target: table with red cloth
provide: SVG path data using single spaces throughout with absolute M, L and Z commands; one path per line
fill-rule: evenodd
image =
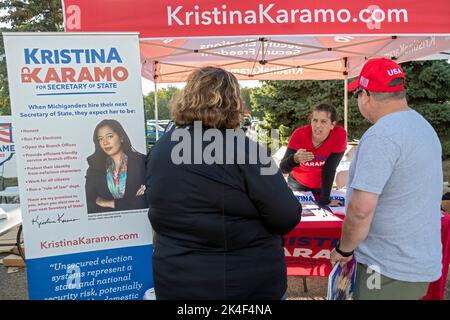
M 288 276 L 328 276 L 332 268 L 329 259 L 330 253 L 333 248 L 340 237 L 343 221 L 303 221 L 298 224 L 294 230 L 284 236 L 285 240 L 285 250 L 287 269 Z M 442 226 L 441 231 L 443 250 L 443 269 L 441 278 L 430 284 L 428 291 L 424 299 L 429 300 L 441 300 L 443 299 L 450 260 L 450 214 L 445 214 L 442 218 Z

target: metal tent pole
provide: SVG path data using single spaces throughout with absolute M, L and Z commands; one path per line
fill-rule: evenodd
M 348 93 L 347 88 L 348 82 L 347 75 L 346 78 L 344 80 L 344 127 L 347 132 L 348 132 Z
M 346 56 L 344 59 L 344 65 L 345 69 L 344 76 L 345 76 L 344 81 L 344 128 L 346 131 L 348 136 L 348 59 Z
M 154 94 L 155 112 L 155 126 L 156 134 L 155 141 L 158 141 L 159 137 L 158 126 L 158 109 L 157 92 L 157 87 L 156 76 L 154 79 Z

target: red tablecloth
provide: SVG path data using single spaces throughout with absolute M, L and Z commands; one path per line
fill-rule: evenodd
M 443 300 L 446 283 L 449 268 L 450 260 L 450 214 L 446 214 L 442 219 L 442 224 L 441 233 L 443 249 L 443 267 L 442 274 L 441 278 L 434 282 L 430 284 L 428 291 L 426 295 L 423 299 L 426 300 Z
M 328 276 L 332 268 L 329 261 L 329 256 L 337 241 L 341 237 L 342 221 L 318 221 L 316 222 L 301 222 L 295 229 L 285 236 L 285 250 L 287 269 L 288 276 Z M 443 298 L 450 260 L 450 214 L 446 214 L 442 219 L 442 227 L 441 231 L 443 248 L 443 272 L 440 279 L 430 284 L 428 292 L 424 299 L 431 300 L 442 300 Z

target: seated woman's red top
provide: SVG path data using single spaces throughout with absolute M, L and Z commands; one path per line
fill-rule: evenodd
M 290 139 L 288 147 L 295 150 L 304 149 L 314 154 L 314 159 L 310 161 L 301 164 L 292 170 L 292 176 L 301 184 L 310 188 L 321 188 L 322 182 L 322 168 L 331 153 L 341 153 L 346 151 L 347 141 L 347 135 L 345 129 L 340 126 L 335 126 L 330 132 L 328 136 L 318 148 L 314 148 L 312 141 L 312 129 L 311 125 L 306 125 L 295 130 Z

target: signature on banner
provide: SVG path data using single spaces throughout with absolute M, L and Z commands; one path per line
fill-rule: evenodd
M 57 217 L 53 219 L 49 218 L 50 217 L 40 219 L 39 215 L 32 219 L 32 225 L 37 225 L 38 228 L 41 228 L 41 226 L 56 224 L 61 224 L 74 222 L 80 220 L 79 218 L 74 218 L 70 219 L 68 218 L 64 218 L 65 214 L 66 213 L 57 213 Z

